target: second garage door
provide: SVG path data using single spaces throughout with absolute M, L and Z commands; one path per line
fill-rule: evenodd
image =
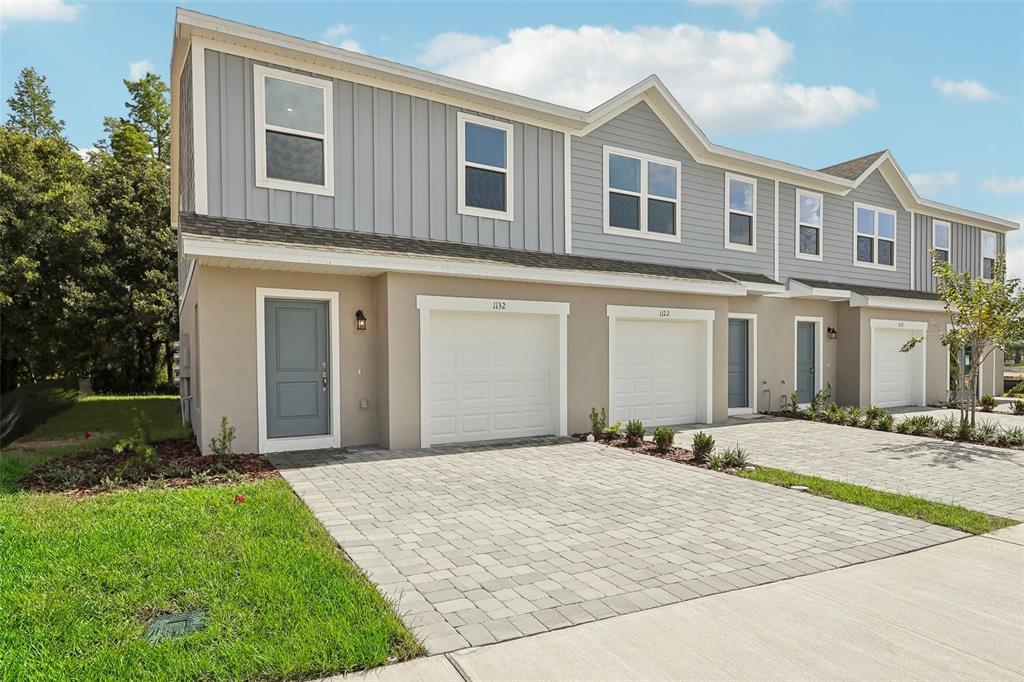
M 920 385 L 921 377 L 919 366 L 923 357 L 923 349 L 919 347 L 905 353 L 900 350 L 914 335 L 913 330 L 893 328 L 874 328 L 872 332 L 872 403 L 880 407 L 897 407 L 915 405 L 922 402 L 916 389 Z
M 615 322 L 615 345 L 612 366 L 612 405 L 611 422 L 639 419 L 647 426 L 692 423 L 698 421 L 698 417 L 705 361 L 702 339 L 704 325 L 699 322 L 669 322 L 657 320 L 636 320 L 620 319 Z

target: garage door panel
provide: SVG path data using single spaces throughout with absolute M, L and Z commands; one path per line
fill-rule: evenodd
M 896 407 L 914 404 L 914 383 L 915 377 L 914 364 L 920 362 L 920 348 L 907 353 L 901 352 L 901 348 L 914 336 L 914 331 L 902 329 L 876 328 L 873 332 L 872 358 L 873 402 L 880 407 Z
M 696 421 L 698 380 L 698 365 L 702 365 L 699 334 L 703 331 L 701 323 L 628 320 L 617 320 L 616 325 L 616 346 L 613 385 L 613 420 L 639 419 L 650 425 L 684 423 Z

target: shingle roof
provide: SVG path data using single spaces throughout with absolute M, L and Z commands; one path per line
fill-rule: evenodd
M 727 283 L 733 283 L 733 278 L 749 282 L 778 284 L 764 275 L 749 273 L 724 273 L 711 269 L 693 268 L 606 258 L 538 252 L 344 230 L 318 228 L 204 216 L 184 212 L 178 217 L 182 234 L 201 236 L 370 251 L 494 262 L 529 267 L 655 276 Z
M 880 157 L 888 150 L 882 150 L 877 152 L 819 169 L 819 172 L 825 173 L 851 180 L 856 180 Z
M 792 280 L 813 288 L 819 288 L 845 290 L 865 296 L 877 296 L 929 300 L 939 300 L 938 294 L 930 292 L 908 290 L 874 286 L 859 285 L 801 278 L 792 278 Z

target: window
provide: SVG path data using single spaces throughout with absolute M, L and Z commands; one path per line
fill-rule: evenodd
M 997 239 L 996 234 L 982 231 L 982 279 L 992 279 L 996 260 L 997 248 Z
M 932 245 L 936 260 L 944 261 L 948 263 L 950 259 L 950 240 L 951 228 L 950 223 L 942 221 L 933 220 L 932 227 Z
M 823 195 L 800 190 L 796 190 L 796 224 L 797 228 L 796 253 L 797 258 L 822 261 L 823 204 Z
M 605 232 L 670 241 L 680 241 L 679 216 L 679 195 L 681 164 L 676 161 L 609 147 L 604 147 L 604 198 Z
M 854 204 L 855 229 L 854 234 L 854 265 L 865 267 L 875 267 L 895 270 L 896 212 L 891 210 L 862 204 Z
M 325 80 L 255 65 L 253 69 L 255 81 L 255 153 L 257 186 L 324 195 L 334 195 L 333 167 L 332 82 Z
M 726 174 L 726 202 L 725 247 L 739 250 L 756 251 L 756 179 L 730 174 Z
M 511 221 L 513 217 L 513 125 L 460 112 L 458 116 L 458 197 L 460 214 Z

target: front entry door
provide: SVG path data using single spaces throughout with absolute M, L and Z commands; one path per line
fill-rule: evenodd
M 814 396 L 816 383 L 815 376 L 817 369 L 815 365 L 816 327 L 815 323 L 800 321 L 797 325 L 797 336 L 796 340 L 797 350 L 796 356 L 797 372 L 797 387 L 798 399 L 800 403 L 810 403 Z
M 267 436 L 271 438 L 323 435 L 330 433 L 330 385 L 328 318 L 328 302 L 269 298 L 265 302 L 265 328 Z
M 746 319 L 729 319 L 728 391 L 728 408 L 742 408 L 749 407 L 749 338 L 748 331 L 750 322 Z

